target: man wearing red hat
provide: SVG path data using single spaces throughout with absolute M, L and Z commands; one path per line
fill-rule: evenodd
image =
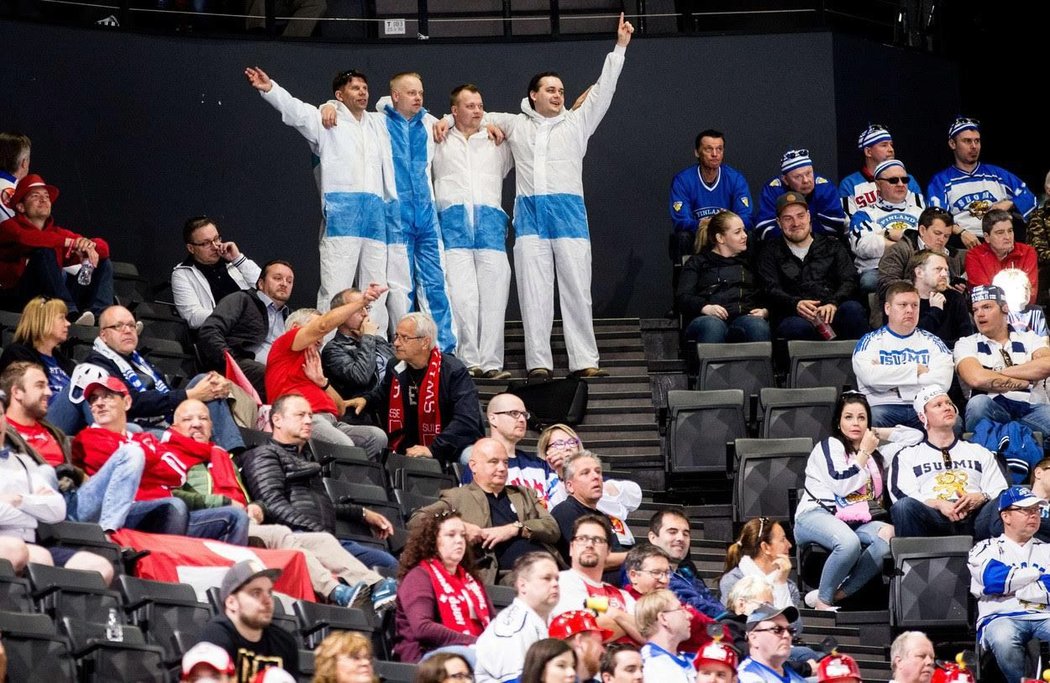
M 98 314 L 113 302 L 113 275 L 108 244 L 100 238 L 90 239 L 56 225 L 52 216 L 52 205 L 60 193 L 56 187 L 46 184 L 38 174 L 28 174 L 19 181 L 9 202 L 17 215 L 0 223 L 0 289 L 4 297 L 20 308 L 31 298 L 42 294 L 61 299 L 66 303 L 72 320 L 80 324 L 93 325 Z M 81 265 L 78 275 L 68 275 L 62 268 Z
M 862 679 L 857 662 L 851 656 L 843 655 L 833 651 L 830 655 L 826 656 L 820 661 L 817 672 L 817 683 L 862 683 Z
M 613 636 L 612 632 L 600 627 L 591 610 L 578 609 L 561 613 L 552 619 L 549 626 L 549 637 L 567 641 L 573 648 L 576 654 L 577 668 L 577 680 L 581 682 L 592 681 L 598 675 L 603 649 L 602 643 Z
M 738 660 L 737 654 L 728 644 L 724 643 L 719 638 L 706 645 L 699 651 L 694 659 L 693 664 L 696 669 L 696 683 L 734 683 L 737 678 L 736 672 Z
M 217 645 L 207 642 L 200 642 L 188 650 L 182 657 L 180 682 L 189 683 L 234 683 L 233 675 L 235 671 L 233 660 L 225 650 Z

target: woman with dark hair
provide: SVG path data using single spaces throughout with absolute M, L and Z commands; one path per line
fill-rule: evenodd
M 29 361 L 43 366 L 47 375 L 52 402 L 69 383 L 75 364 L 60 351 L 59 346 L 67 340 L 70 324 L 66 317 L 68 310 L 66 304 L 60 299 L 50 299 L 46 297 L 37 297 L 30 300 L 24 308 L 14 334 L 13 343 L 7 346 L 0 355 L 0 372 L 15 361 Z
M 691 342 L 708 343 L 770 341 L 769 312 L 764 303 L 761 290 L 755 276 L 751 257 L 747 252 L 748 236 L 741 218 L 731 211 L 721 211 L 699 227 L 697 234 L 698 252 L 686 262 L 680 277 L 676 295 L 678 309 L 689 322 L 685 332 L 686 339 Z
M 518 683 L 576 683 L 576 655 L 574 650 L 566 641 L 553 638 L 547 638 L 536 642 L 530 647 L 526 655 L 522 674 Z
M 474 677 L 472 667 L 461 655 L 448 652 L 434 653 L 419 665 L 414 683 L 471 683 Z
M 466 536 L 466 526 L 456 510 L 447 510 L 438 513 L 425 515 L 412 529 L 400 559 L 399 584 L 396 603 L 394 652 L 402 662 L 418 662 L 423 656 L 440 648 L 460 654 L 473 665 L 473 654 L 470 649 L 489 622 L 494 610 L 474 566 L 474 561 Z
M 738 580 L 746 576 L 759 576 L 765 578 L 772 587 L 775 607 L 800 606 L 801 601 L 797 585 L 789 579 L 791 568 L 790 552 L 792 545 L 781 524 L 764 517 L 749 520 L 743 527 L 737 539 L 727 550 L 725 572 L 719 580 L 720 593 L 724 601 Z
M 881 572 L 884 557 L 889 554 L 889 542 L 894 534 L 893 526 L 876 518 L 884 515 L 882 501 L 884 492 L 885 470 L 883 459 L 878 450 L 879 437 L 871 428 L 871 410 L 864 394 L 848 392 L 839 397 L 832 424 L 832 435 L 816 445 L 811 453 L 806 469 L 806 479 L 796 512 L 794 532 L 797 543 L 816 543 L 831 552 L 823 569 L 818 590 L 807 593 L 806 604 L 817 609 L 833 609 L 835 604 L 858 591 Z

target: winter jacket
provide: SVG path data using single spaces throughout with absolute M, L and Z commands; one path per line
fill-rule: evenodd
M 777 319 L 795 315 L 798 302 L 804 299 L 818 300 L 821 305 L 831 303 L 837 306 L 852 298 L 857 290 L 858 276 L 852 259 L 844 246 L 837 239 L 813 234 L 813 240 L 805 259 L 801 260 L 790 251 L 784 238 L 777 239 L 763 249 L 758 261 L 758 279 L 765 287 L 772 312 Z
M 359 338 L 337 332 L 332 340 L 326 344 L 321 353 L 322 364 L 326 375 L 331 381 L 334 388 L 345 399 L 361 396 L 374 389 L 381 380 L 377 370 L 377 356 L 385 361 L 385 367 L 388 372 L 395 363 L 393 346 L 385 339 L 376 335 L 363 335 Z
M 726 257 L 707 249 L 687 260 L 682 271 L 676 295 L 678 307 L 687 320 L 700 316 L 703 307 L 710 304 L 723 306 L 727 310 L 730 319 L 749 314 L 751 310 L 764 307 L 762 291 L 756 278 L 752 260 L 748 252 L 732 257 Z
M 210 369 L 225 371 L 225 358 L 223 352 L 227 349 L 235 359 L 255 359 L 255 349 L 265 341 L 268 332 L 269 322 L 265 303 L 259 298 L 255 289 L 230 294 L 221 300 L 199 328 L 198 333 L 197 347 Z M 287 318 L 288 310 L 286 306 L 281 313 Z
M 23 215 L 16 216 L 0 223 L 0 289 L 12 289 L 18 284 L 25 270 L 28 256 L 31 251 L 42 248 L 51 248 L 54 252 L 57 263 L 62 267 L 80 265 L 80 258 L 67 248 L 66 240 L 75 240 L 83 236 L 74 232 L 57 226 L 51 216 L 47 219 L 43 229 L 39 229 Z M 95 244 L 99 259 L 108 259 L 110 255 L 108 243 L 100 238 L 90 238 Z

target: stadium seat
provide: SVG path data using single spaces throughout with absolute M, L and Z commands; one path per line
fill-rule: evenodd
M 856 386 L 856 379 L 852 366 L 852 356 L 857 340 L 816 341 L 790 340 L 788 344 L 788 353 L 790 364 L 788 384 L 789 388 L 804 388 L 827 387 L 852 388 Z
M 37 528 L 37 544 L 47 547 L 55 546 L 87 551 L 101 556 L 109 560 L 114 567 L 117 575 L 124 573 L 124 557 L 119 546 L 108 539 L 100 526 L 95 523 L 84 523 L 68 521 L 63 521 L 52 524 L 40 523 Z
M 39 564 L 30 563 L 26 569 L 32 589 L 33 598 L 39 610 L 46 613 L 55 620 L 67 616 L 86 621 L 101 614 L 108 615 L 110 608 L 116 608 L 123 619 L 123 607 L 119 594 L 107 587 L 101 575 L 97 572 L 62 568 Z
M 56 683 L 76 680 L 76 667 L 68 640 L 57 632 L 54 622 L 46 615 L 9 612 L 0 612 L 0 632 L 7 657 L 7 680 L 13 682 L 38 682 Z
M 666 471 L 672 474 L 678 473 L 723 472 L 727 468 L 725 455 L 727 443 L 746 436 L 744 412 L 745 395 L 741 389 L 727 389 L 716 391 L 700 391 L 670 390 L 667 395 L 668 409 L 667 452 Z
M 394 527 L 394 534 L 386 541 L 382 541 L 372 536 L 371 528 L 366 525 L 349 522 L 345 520 L 336 520 L 336 536 L 388 550 L 396 554 L 403 548 L 407 535 L 401 516 L 401 510 L 397 503 L 390 501 L 385 488 L 365 483 L 349 483 L 345 481 L 325 477 L 323 483 L 326 491 L 333 502 L 338 503 L 343 500 L 364 506 L 386 517 Z
M 747 402 L 748 420 L 757 420 L 757 397 L 762 388 L 775 386 L 773 374 L 771 341 L 727 344 L 696 344 L 700 367 L 695 388 L 701 391 L 739 389 L 743 391 Z
M 394 492 L 404 524 L 407 525 L 413 513 L 417 510 L 427 506 L 436 502 L 439 498 L 435 496 L 427 496 L 423 494 L 413 493 L 395 488 Z
M 486 584 L 485 589 L 491 601 L 496 612 L 498 612 L 512 603 L 516 596 L 516 591 L 513 587 L 495 584 Z
M 970 606 L 968 554 L 973 545 L 971 536 L 949 536 L 945 537 L 895 537 L 889 542 L 893 571 L 891 579 L 889 609 L 891 626 L 901 630 L 949 628 L 969 629 L 973 623 Z
M 244 427 L 238 427 L 247 448 L 251 448 L 268 443 L 272 434 L 266 432 Z
M 0 610 L 11 612 L 33 612 L 33 607 L 30 588 L 27 580 L 17 577 L 10 562 L 5 559 L 0 559 Z
M 302 601 L 295 601 L 294 609 L 299 625 L 300 632 L 307 648 L 314 649 L 331 631 L 354 631 L 372 639 L 375 629 L 365 613 L 359 609 Z
M 191 585 L 160 582 L 124 575 L 118 578 L 118 585 L 132 622 L 148 635 L 149 642 L 162 648 L 168 661 L 172 661 L 183 653 L 179 650 L 173 637 L 175 633 L 196 634 L 212 616 L 207 604 L 199 603 L 195 592 Z
M 305 650 L 299 649 L 298 666 L 300 674 L 299 682 L 307 683 L 312 682 L 315 671 L 315 653 L 310 650 Z
M 385 465 L 392 487 L 412 492 L 432 496 L 438 496 L 441 490 L 458 486 L 459 480 L 455 475 L 444 472 L 440 462 L 432 458 L 411 458 L 401 454 L 389 453 Z
M 339 445 L 313 439 L 309 443 L 316 460 L 324 466 L 327 476 L 351 483 L 369 484 L 388 489 L 388 484 L 386 475 L 381 464 L 368 458 L 364 449 L 354 446 Z
M 733 513 L 735 522 L 743 522 L 755 517 L 765 517 L 780 521 L 788 521 L 791 515 L 788 499 L 788 490 L 802 488 L 805 480 L 805 469 L 814 441 L 808 437 L 777 439 L 736 439 L 735 450 L 738 463 L 734 484 L 734 498 Z
M 70 640 L 74 656 L 81 670 L 80 682 L 109 683 L 115 681 L 134 681 L 138 683 L 166 683 L 168 676 L 163 650 L 159 647 L 146 644 L 142 633 L 136 626 L 126 625 L 122 627 L 122 641 L 108 641 L 106 624 L 81 621 L 65 617 L 62 621 L 62 630 Z
M 416 664 L 378 660 L 374 662 L 374 670 L 376 675 L 383 681 L 389 683 L 415 683 L 418 666 Z
M 763 416 L 760 434 L 761 438 L 788 438 L 798 435 L 810 435 L 816 442 L 829 435 L 839 391 L 834 387 L 822 387 L 820 388 L 793 388 L 789 389 L 765 388 L 760 391 L 760 404 L 762 408 Z

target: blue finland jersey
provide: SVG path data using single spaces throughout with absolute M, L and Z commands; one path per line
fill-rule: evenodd
M 753 224 L 753 205 L 746 180 L 740 172 L 724 164 L 719 167 L 719 174 L 711 185 L 704 182 L 698 165 L 687 168 L 676 175 L 672 183 L 670 194 L 670 211 L 675 231 L 695 232 L 699 221 L 704 217 L 711 216 L 723 210 L 729 210 L 738 214 L 743 221 L 746 229 L 750 231 Z

